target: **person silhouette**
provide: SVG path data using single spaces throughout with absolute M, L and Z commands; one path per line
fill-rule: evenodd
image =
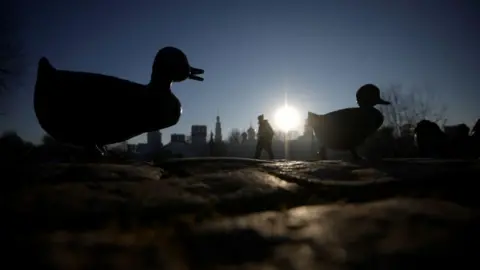
M 274 159 L 274 157 L 272 147 L 272 142 L 274 134 L 274 132 L 269 122 L 265 119 L 263 114 L 258 116 L 258 122 L 259 126 L 257 138 L 257 142 L 255 154 L 255 159 L 259 159 L 261 155 L 262 150 L 265 150 L 268 154 L 270 159 Z

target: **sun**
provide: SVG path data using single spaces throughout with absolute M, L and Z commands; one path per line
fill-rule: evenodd
M 298 111 L 294 108 L 290 106 L 286 105 L 280 108 L 279 108 L 275 114 L 275 122 L 278 127 L 283 131 L 286 132 L 291 130 L 299 126 L 300 124 L 300 117 Z

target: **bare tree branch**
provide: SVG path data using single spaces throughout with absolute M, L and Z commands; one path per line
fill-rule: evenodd
M 384 114 L 384 126 L 392 127 L 395 135 L 399 135 L 403 132 L 405 132 L 405 127 L 413 127 L 421 120 L 426 119 L 435 122 L 441 126 L 446 122 L 445 114 L 446 116 L 447 107 L 443 104 L 438 103 L 432 92 L 427 89 L 412 88 L 410 91 L 405 91 L 401 85 L 392 85 L 382 91 L 382 97 L 391 102 L 391 106 L 382 106 L 378 108 Z
M 0 95 L 5 99 L 5 94 L 9 93 L 15 86 L 14 85 L 19 79 L 22 73 L 24 67 L 23 64 L 23 52 L 19 36 L 20 28 L 10 4 L 6 1 L 0 5 L 0 82 Z

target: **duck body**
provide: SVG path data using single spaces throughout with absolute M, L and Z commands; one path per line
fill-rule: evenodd
M 160 56 L 165 55 L 165 51 L 160 50 L 155 60 L 151 83 L 145 85 L 107 75 L 84 72 L 61 70 L 54 68 L 46 58 L 40 59 L 38 67 L 34 96 L 34 110 L 40 126 L 50 135 L 58 141 L 79 146 L 100 148 L 106 145 L 124 141 L 146 132 L 163 129 L 174 125 L 179 121 L 182 109 L 180 101 L 172 92 L 170 88 L 172 82 L 186 79 L 190 74 L 169 74 L 169 76 L 162 76 L 166 70 L 171 71 L 168 66 L 161 66 Z M 176 68 L 181 65 L 182 71 L 186 69 L 190 72 L 186 57 Z
M 324 146 L 336 150 L 350 150 L 362 144 L 368 136 L 372 134 L 383 124 L 384 118 L 380 111 L 374 108 L 347 108 L 324 114 L 326 115 L 315 115 L 317 124 L 313 127 L 315 134 Z
M 46 58 L 42 58 L 39 64 L 34 96 L 34 110 L 40 125 L 48 134 L 59 141 L 76 145 L 105 145 L 124 141 L 148 131 L 161 129 L 176 124 L 181 116 L 181 105 L 179 101 L 168 88 L 153 91 L 144 85 L 110 76 L 92 73 L 58 70 L 51 66 Z M 161 115 L 169 114 L 169 123 L 165 122 Z
M 415 143 L 418 149 L 420 157 L 427 158 L 442 158 L 448 156 L 448 138 L 447 136 L 436 123 L 428 120 L 422 120 L 417 123 L 414 131 Z
M 367 137 L 373 134 L 383 123 L 384 117 L 380 111 L 373 106 L 377 104 L 382 104 L 387 105 L 391 103 L 385 101 L 380 98 L 379 90 L 374 84 L 366 84 L 357 90 L 357 101 L 360 106 L 357 108 L 348 108 L 335 111 L 323 115 L 319 115 L 311 112 L 308 113 L 308 120 L 309 124 L 313 129 L 318 141 L 320 148 L 319 154 L 321 159 L 326 159 L 326 148 L 337 150 L 349 150 L 355 159 L 359 159 L 356 149 L 359 145 L 363 144 Z

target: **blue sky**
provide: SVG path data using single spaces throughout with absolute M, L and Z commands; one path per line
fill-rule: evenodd
M 189 133 L 191 124 L 204 124 L 213 129 L 218 110 L 223 124 L 224 136 L 231 128 L 248 128 L 251 121 L 255 125 L 257 115 L 261 113 L 272 119 L 274 111 L 283 104 L 284 92 L 288 93 L 289 102 L 305 117 L 308 110 L 318 113 L 323 113 L 355 105 L 355 91 L 360 85 L 371 82 L 383 87 L 393 84 L 403 84 L 405 88 L 429 86 L 439 100 L 448 104 L 449 123 L 464 122 L 470 125 L 479 117 L 480 53 L 480 1 L 417 0 L 389 1 L 350 0 L 314 1 L 167 1 L 27 1 L 21 0 L 16 2 L 20 28 L 25 47 L 27 70 L 21 86 L 8 98 L 7 115 L 1 119 L 0 130 L 15 129 L 25 139 L 38 141 L 43 133 L 36 120 L 32 104 L 36 65 L 41 56 L 46 56 L 56 68 L 102 73 L 142 83 L 148 83 L 154 56 L 160 48 L 171 45 L 183 49 L 193 66 L 205 69 L 205 82 L 188 81 L 176 84 L 172 88 L 182 102 L 183 116 L 176 126 L 163 130 L 164 142 L 168 141 L 171 133 Z M 143 135 L 132 141 L 146 140 Z

